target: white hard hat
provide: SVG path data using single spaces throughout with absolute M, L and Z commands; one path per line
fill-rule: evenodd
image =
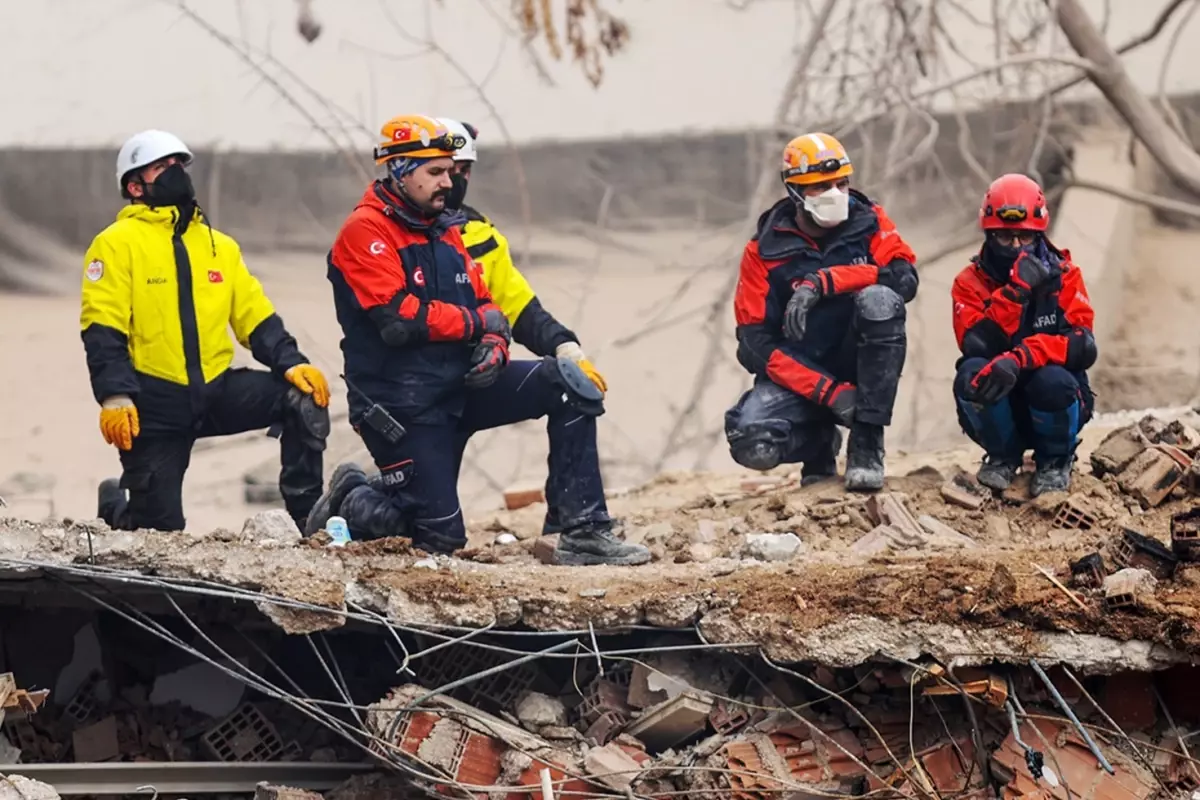
M 146 166 L 162 158 L 172 155 L 180 155 L 185 165 L 190 164 L 193 158 L 192 152 L 178 137 L 170 133 L 153 129 L 140 132 L 129 138 L 122 146 L 117 156 L 116 175 L 119 189 L 124 190 L 124 177 L 130 172 Z
M 466 140 L 466 145 L 458 149 L 452 157 L 454 161 L 468 161 L 473 162 L 477 160 L 476 140 L 477 130 L 457 120 L 446 118 L 439 118 L 435 120 L 452 134 L 462 135 Z

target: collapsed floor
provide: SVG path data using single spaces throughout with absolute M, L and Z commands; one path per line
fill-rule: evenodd
M 507 512 L 472 528 L 472 547 L 450 559 L 413 552 L 402 539 L 330 548 L 322 535 L 303 543 L 276 511 L 258 515 L 239 533 L 218 530 L 206 535 L 113 532 L 94 524 L 65 521 L 58 527 L 9 521 L 0 540 L 0 604 L 23 609 L 3 616 L 4 665 L 21 687 L 54 687 L 38 713 L 11 712 L 4 727 L 23 764 L 59 761 L 353 762 L 365 756 L 439 793 L 497 796 L 531 791 L 547 766 L 555 793 L 638 795 L 853 795 L 885 789 L 907 795 L 1005 795 L 1169 797 L 1198 787 L 1181 725 L 1200 721 L 1195 662 L 1200 650 L 1200 515 L 1193 500 L 1200 487 L 1200 434 L 1187 424 L 1147 418 L 1107 435 L 1068 494 L 1029 499 L 1025 482 L 994 498 L 961 472 L 927 466 L 895 479 L 875 498 L 846 496 L 836 481 L 801 489 L 790 474 L 718 481 L 668 476 L 625 497 L 624 536 L 650 544 L 656 562 L 641 568 L 559 568 L 540 564 L 553 540 L 536 536 L 539 506 Z M 92 627 L 106 657 L 93 670 L 64 683 L 63 666 L 28 657 L 49 652 L 53 615 Z M 177 651 L 189 648 L 225 681 L 225 707 L 153 701 L 156 684 L 187 668 Z M 1077 729 L 1029 665 L 1042 664 L 1085 728 Z M 1114 772 L 1099 769 L 1082 730 L 1088 731 Z M 385 792 L 360 776 L 345 791 Z M 107 687 L 97 699 L 79 693 L 93 684 Z

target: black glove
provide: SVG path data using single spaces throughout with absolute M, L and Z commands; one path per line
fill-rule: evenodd
M 472 312 L 475 318 L 475 333 L 477 337 L 487 334 L 494 334 L 504 339 L 506 343 L 511 342 L 512 338 L 511 329 L 507 318 L 501 310 L 495 306 L 491 306 L 480 309 L 476 309 Z
M 1030 253 L 1022 252 L 1015 261 L 1010 274 L 1010 282 L 1019 288 L 1030 292 L 1050 280 L 1055 271 L 1046 261 Z
M 495 382 L 509 361 L 508 341 L 498 334 L 486 333 L 475 347 L 471 359 L 472 368 L 465 376 L 465 383 L 468 388 L 476 389 L 488 387 Z
M 856 386 L 844 383 L 836 387 L 828 399 L 827 406 L 833 413 L 838 423 L 849 428 L 854 420 L 856 405 Z
M 1017 356 L 1010 351 L 994 358 L 979 371 L 971 382 L 974 393 L 973 401 L 982 405 L 993 405 L 1007 395 L 1015 386 L 1021 371 L 1021 365 Z
M 794 291 L 786 307 L 783 320 L 783 327 L 784 333 L 787 338 L 798 342 L 802 340 L 806 331 L 807 315 L 811 308 L 822 298 L 822 291 L 817 284 L 805 278 Z

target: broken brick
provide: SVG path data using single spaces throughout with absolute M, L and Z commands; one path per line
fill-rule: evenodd
M 1178 565 L 1178 559 L 1166 545 L 1154 538 L 1150 537 L 1130 528 L 1123 528 L 1121 537 L 1114 545 L 1112 555 L 1113 561 L 1124 568 L 1144 569 L 1149 572 L 1157 579 L 1167 579 L 1173 575 Z
M 1200 450 L 1200 433 L 1190 426 L 1180 420 L 1174 420 L 1166 426 L 1159 440 L 1163 444 L 1173 445 L 1190 456 L 1195 456 Z
M 1144 569 L 1126 568 L 1110 575 L 1103 581 L 1105 610 L 1112 611 L 1134 608 L 1147 596 L 1152 594 L 1155 581 L 1154 576 Z
M 612 710 L 602 712 L 596 720 L 589 725 L 583 733 L 585 737 L 599 746 L 603 746 L 609 742 L 617 735 L 627 722 L 627 718 Z
M 203 742 L 217 760 L 228 762 L 256 762 L 277 760 L 284 750 L 284 744 L 275 728 L 254 705 L 248 703 L 243 705 L 204 734 Z
M 1093 529 L 1098 523 L 1097 517 L 1092 512 L 1087 502 L 1078 495 L 1071 495 L 1059 505 L 1052 522 L 1052 527 L 1059 529 L 1086 531 Z
M 560 534 L 550 534 L 540 536 L 534 540 L 533 549 L 533 554 L 541 563 L 549 565 L 554 564 L 554 554 L 559 541 Z
M 1153 727 L 1157 719 L 1157 709 L 1153 686 L 1153 677 L 1150 673 L 1129 671 L 1114 674 L 1106 677 L 1098 701 L 1101 706 L 1121 728 L 1128 730 L 1145 730 Z
M 1187 511 L 1173 515 L 1170 522 L 1171 542 L 1172 551 L 1180 560 L 1192 562 L 1200 560 L 1200 506 Z
M 796 791 L 795 781 L 811 786 L 816 794 L 860 794 L 865 772 L 859 764 L 865 756 L 862 743 L 854 733 L 835 721 L 826 720 L 816 724 L 827 736 L 815 736 L 809 728 L 789 715 L 778 719 L 784 723 L 767 733 L 757 731 L 727 742 L 717 754 L 727 772 L 726 777 L 735 799 L 752 800 L 775 796 L 786 788 L 787 796 L 802 797 L 808 793 Z
M 979 483 L 966 473 L 960 473 L 941 486 L 940 493 L 945 501 L 971 510 L 980 510 L 991 496 L 991 491 Z
M 1092 454 L 1091 459 L 1093 474 L 1099 477 L 1120 472 L 1149 446 L 1150 442 L 1146 439 L 1137 425 L 1129 425 L 1108 434 Z
M 545 501 L 544 486 L 535 487 L 512 487 L 504 491 L 504 497 L 505 507 L 509 510 L 515 510 Z
M 585 731 L 606 713 L 613 713 L 624 721 L 628 721 L 631 715 L 631 709 L 627 701 L 628 688 L 605 678 L 598 677 L 585 688 L 582 700 L 574 710 L 580 722 L 577 726 L 580 730 Z
M 722 700 L 718 700 L 709 716 L 709 722 L 716 733 L 723 735 L 729 735 L 744 727 L 749 721 L 749 714 L 745 706 Z
M 1187 455 L 1173 446 L 1160 444 L 1145 449 L 1118 474 L 1118 484 L 1123 491 L 1150 507 L 1158 506 L 1181 482 L 1192 461 Z
M 1035 781 L 1029 771 L 1025 752 L 1016 742 L 1011 731 L 992 756 L 992 773 L 1003 785 L 1001 796 L 1003 800 L 1050 798 L 1057 800 L 1146 800 L 1157 786 L 1151 777 L 1140 773 L 1136 767 L 1115 758 L 1111 748 L 1105 755 L 1117 771 L 1112 776 L 1100 767 L 1094 755 L 1068 722 L 1044 719 L 1027 719 L 1020 723 L 1020 738 L 1039 752 L 1049 745 L 1053 752 L 1043 752 L 1045 766 L 1053 770 L 1058 779 L 1056 787 L 1043 780 Z
M 964 671 L 960 670 L 956 673 L 956 678 L 960 683 L 956 685 L 941 683 L 936 683 L 927 687 L 923 691 L 923 695 L 960 695 L 963 691 L 968 695 L 979 697 L 987 704 L 998 709 L 1003 708 L 1008 698 L 1008 690 L 1005 681 L 1000 677 L 993 675 L 987 675 L 976 680 L 969 680 L 962 675 Z
M 642 769 L 641 763 L 617 743 L 613 743 L 592 749 L 585 755 L 584 764 L 587 774 L 600 783 L 614 790 L 622 792 L 629 788 Z
M 1105 567 L 1102 556 L 1098 553 L 1091 553 L 1070 564 L 1073 584 L 1078 588 L 1100 588 L 1107 573 Z

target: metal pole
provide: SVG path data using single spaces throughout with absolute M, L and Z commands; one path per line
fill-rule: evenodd
M 1029 663 L 1035 672 L 1043 682 L 1059 706 L 1072 722 L 1085 740 L 1089 748 L 1105 770 L 1111 775 L 1115 775 L 1115 770 L 1102 753 L 1088 731 L 1082 724 L 1060 693 L 1035 659 L 1031 658 Z

